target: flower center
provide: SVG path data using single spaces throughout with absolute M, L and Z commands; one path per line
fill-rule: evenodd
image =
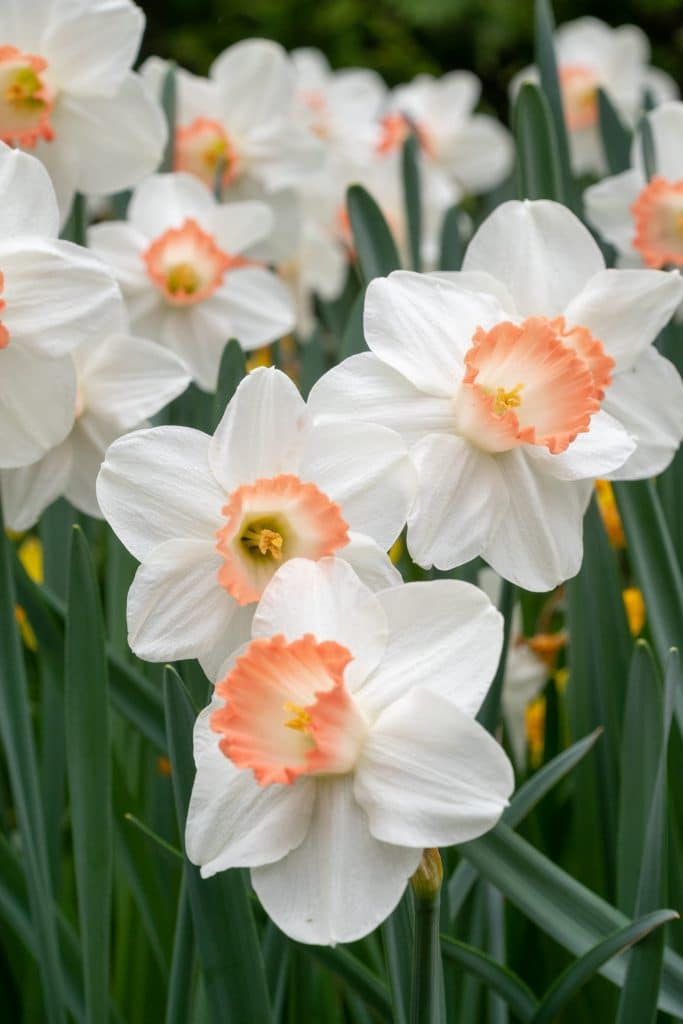
M 381 133 L 377 146 L 377 154 L 384 155 L 394 152 L 402 147 L 406 139 L 412 131 L 416 134 L 420 147 L 427 156 L 435 156 L 435 143 L 429 131 L 424 125 L 412 120 L 405 114 L 400 112 L 386 115 L 380 122 Z
M 152 243 L 148 249 L 142 254 L 149 276 L 170 303 L 174 305 L 186 305 L 200 302 L 212 295 L 223 281 L 226 270 L 245 265 L 247 261 L 224 252 L 217 245 L 213 237 L 201 229 L 194 219 L 187 219 L 180 228 L 170 229 Z
M 459 432 L 483 449 L 492 452 L 502 452 L 523 444 L 544 445 L 553 455 L 565 450 L 578 434 L 589 429 L 591 416 L 598 410 L 614 364 L 601 345 L 583 326 L 567 330 L 563 317 L 550 321 L 541 317 L 528 319 L 518 326 L 508 321 L 497 324 L 488 332 L 478 327 L 465 358 L 466 371 L 455 401 L 456 425 Z
M 641 255 L 646 265 L 655 268 L 661 268 L 668 265 L 683 266 L 683 180 L 672 183 L 657 175 L 642 189 L 631 208 L 635 225 L 636 233 L 632 244 Z
M 591 69 L 581 65 L 562 65 L 559 69 L 559 77 L 565 116 L 569 129 L 573 131 L 596 125 L 598 120 L 598 105 L 597 92 L 599 85 L 597 77 Z
M 272 478 L 259 480 L 240 487 L 230 495 L 222 511 L 226 522 L 217 532 L 217 549 L 225 559 L 218 573 L 218 581 L 242 606 L 257 601 L 269 581 L 283 562 L 296 556 L 317 560 L 331 554 L 348 543 L 348 527 L 341 514 L 341 509 L 312 483 L 304 483 L 296 476 L 283 474 Z
M 0 46 L 0 140 L 10 145 L 34 146 L 39 139 L 50 141 L 54 138 L 54 132 L 50 123 L 50 115 L 53 105 L 53 94 L 43 77 L 48 65 L 43 58 L 23 53 L 13 46 Z
M 300 775 L 343 774 L 351 770 L 357 760 L 366 730 L 365 722 L 343 680 L 345 668 L 353 658 L 348 649 L 333 641 L 319 643 L 310 633 L 289 643 L 281 635 L 252 641 L 226 678 L 217 684 L 215 693 L 227 703 L 211 715 L 211 728 L 221 735 L 220 749 L 237 767 L 251 770 L 259 785 L 290 784 Z
M 188 126 L 176 128 L 174 170 L 190 173 L 201 179 L 208 186 L 213 189 L 219 166 L 222 167 L 221 176 L 221 186 L 226 187 L 233 182 L 240 172 L 240 163 L 236 148 L 219 121 L 198 117 Z

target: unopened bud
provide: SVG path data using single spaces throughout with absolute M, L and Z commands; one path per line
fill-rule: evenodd
M 429 848 L 424 850 L 419 866 L 411 878 L 411 885 L 416 897 L 421 900 L 428 902 L 435 900 L 438 896 L 441 888 L 443 876 L 443 869 L 440 854 L 438 848 Z

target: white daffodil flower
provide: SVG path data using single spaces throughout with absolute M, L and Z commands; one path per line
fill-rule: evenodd
M 102 512 L 125 546 L 142 562 L 128 596 L 129 643 L 138 656 L 157 662 L 198 656 L 210 677 L 228 654 L 247 639 L 256 604 L 268 581 L 286 561 L 297 556 L 316 559 L 335 553 L 352 564 L 374 589 L 401 581 L 385 552 L 402 528 L 415 491 L 414 472 L 404 443 L 392 430 L 353 423 L 346 428 L 314 426 L 294 384 L 280 370 L 258 368 L 241 382 L 213 437 L 185 427 L 159 427 L 130 434 L 111 445 L 98 478 L 97 495 Z
M 42 164 L 31 156 L 0 144 L 0 468 L 22 467 L 36 461 L 66 437 L 74 422 L 77 380 L 70 350 L 91 338 L 99 322 L 116 322 L 123 314 L 120 291 L 108 269 L 98 258 L 81 247 L 58 239 L 59 215 L 55 195 L 48 175 Z
M 222 169 L 221 186 L 225 198 L 235 198 L 245 188 L 255 185 L 269 192 L 300 185 L 303 179 L 323 161 L 323 151 L 320 142 L 301 124 L 297 115 L 295 67 L 282 47 L 267 39 L 246 39 L 228 48 L 212 63 L 208 79 L 193 75 L 181 69 L 176 73 L 178 116 L 174 145 L 174 169 L 194 174 L 209 187 L 214 188 L 219 165 Z M 158 96 L 168 64 L 158 58 L 149 58 L 141 72 Z
M 247 351 L 276 340 L 294 327 L 294 313 L 287 289 L 274 273 L 244 256 L 245 251 L 267 236 L 272 227 L 272 214 L 265 204 L 254 201 L 219 204 L 208 189 L 191 175 L 178 173 L 151 177 L 134 191 L 126 222 L 100 223 L 89 230 L 89 243 L 110 265 L 126 300 L 133 331 L 169 347 L 185 362 L 198 386 L 212 392 L 216 387 L 222 352 L 229 339 L 235 337 Z
M 668 465 L 683 436 L 683 386 L 676 370 L 651 345 L 683 297 L 683 282 L 677 271 L 606 270 L 601 253 L 588 231 L 566 207 L 547 201 L 503 203 L 481 226 L 468 247 L 462 272 L 420 275 L 399 271 L 369 284 L 363 329 L 371 352 L 354 356 L 329 372 L 315 386 L 308 401 L 314 417 L 325 424 L 352 419 L 380 423 L 399 431 L 409 444 L 419 477 L 418 496 L 408 518 L 408 548 L 419 565 L 448 569 L 481 554 L 500 575 L 530 590 L 547 591 L 578 572 L 582 556 L 582 520 L 594 477 L 637 479 L 659 473 Z
M 101 519 L 95 491 L 96 478 L 109 445 L 124 433 L 144 425 L 146 418 L 156 413 L 188 386 L 190 377 L 183 363 L 174 355 L 156 344 L 115 329 L 85 343 L 71 353 L 77 379 L 73 427 L 66 438 L 35 463 L 20 469 L 0 471 L 0 487 L 6 524 L 14 530 L 25 530 L 34 525 L 45 508 L 60 496 L 65 496 L 77 509 Z
M 425 165 L 457 186 L 459 191 L 477 194 L 485 192 L 500 184 L 512 170 L 514 150 L 511 136 L 505 127 L 492 116 L 472 112 L 480 97 L 481 83 L 473 73 L 455 70 L 438 79 L 426 74 L 419 75 L 410 83 L 399 87 L 393 91 L 388 114 L 383 118 L 378 153 L 385 154 L 399 151 L 410 131 L 416 132 Z
M 586 216 L 602 237 L 616 248 L 621 266 L 646 266 L 658 269 L 669 267 L 683 267 L 683 102 L 664 103 L 647 115 L 654 144 L 656 172 L 649 182 L 643 166 L 640 137 L 634 138 L 631 155 L 631 169 L 607 178 L 584 192 Z
M 284 932 L 298 941 L 321 944 L 353 941 L 371 932 L 395 907 L 425 848 L 464 842 L 483 834 L 497 822 L 513 788 L 513 770 L 502 748 L 474 719 L 494 675 L 502 643 L 502 619 L 482 592 L 464 582 L 447 580 L 402 585 L 373 594 L 341 559 L 325 558 L 317 563 L 294 559 L 276 575 L 263 594 L 253 621 L 252 639 L 224 669 L 213 703 L 200 715 L 195 728 L 196 776 L 186 824 L 186 852 L 205 877 L 235 866 L 250 867 L 252 883 L 267 912 Z
M 646 92 L 656 104 L 678 97 L 678 87 L 666 72 L 649 65 L 650 45 L 644 33 L 636 25 L 624 25 L 614 28 L 594 17 L 583 17 L 561 25 L 554 36 L 559 79 L 570 145 L 572 165 L 575 174 L 605 174 L 606 165 L 599 127 L 598 88 L 603 89 L 628 125 L 634 124 L 643 106 Z M 535 67 L 528 67 L 515 76 L 510 88 L 514 93 L 524 81 L 539 81 Z
M 141 41 L 145 19 L 142 10 L 130 0 L 4 0 L 0 6 L 0 141 L 27 148 L 47 166 L 57 195 L 62 223 L 66 218 L 76 191 L 92 195 L 112 193 L 134 186 L 158 167 L 168 132 L 161 107 L 138 75 L 131 71 Z

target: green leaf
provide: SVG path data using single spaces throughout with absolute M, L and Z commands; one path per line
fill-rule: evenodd
M 86 1007 L 89 1022 L 105 1024 L 108 1019 L 108 998 L 112 864 L 111 769 L 107 670 L 103 624 L 98 591 L 87 542 L 79 526 L 72 531 L 65 644 L 65 722 L 67 773 L 70 794 L 72 832 L 81 942 L 83 953 Z
M 409 999 L 410 955 L 413 945 L 413 937 L 414 927 L 412 902 L 410 893 L 407 889 L 396 909 L 383 924 L 381 929 L 388 977 L 391 989 L 393 1018 L 393 1024 L 407 1024 Z
M 551 6 L 548 0 L 535 0 L 534 22 L 535 34 L 535 58 L 539 73 L 541 88 L 548 102 L 554 125 L 559 163 L 563 184 L 563 192 L 566 204 L 576 211 L 578 200 L 571 170 L 569 141 L 564 113 L 554 45 L 554 36 L 555 26 Z
M 513 796 L 501 819 L 506 824 L 513 829 L 532 811 L 548 792 L 576 766 L 590 752 L 602 733 L 602 729 L 598 729 L 555 757 L 520 786 Z M 462 861 L 451 877 L 448 888 L 449 913 L 452 920 L 456 917 L 478 876 L 476 869 L 466 861 Z
M 567 696 L 572 733 L 579 736 L 598 727 L 604 727 L 604 737 L 596 752 L 596 758 L 584 763 L 576 774 L 576 801 L 582 809 L 575 845 L 579 871 L 586 884 L 614 899 L 618 805 L 618 774 L 624 694 L 624 681 L 627 677 L 633 644 L 628 626 L 615 554 L 609 543 L 594 495 L 583 521 L 584 557 L 580 573 L 567 583 L 571 681 Z M 592 847 L 584 841 L 586 832 L 600 841 Z
M 165 1017 L 165 1024 L 185 1024 L 194 1018 L 191 1012 L 192 988 L 195 966 L 195 945 L 186 875 L 184 874 L 179 892 L 171 969 L 169 978 Z
M 231 339 L 224 350 L 222 355 L 213 409 L 213 422 L 214 430 L 218 425 L 228 404 L 242 379 L 246 376 L 246 360 L 244 352 L 236 339 Z
M 177 116 L 177 74 L 175 62 L 170 62 L 163 78 L 161 93 L 161 103 L 167 123 L 167 139 L 165 148 L 159 168 L 157 173 L 169 173 L 175 170 L 174 152 L 175 148 L 175 136 Z
M 400 267 L 400 260 L 394 239 L 379 206 L 373 197 L 361 185 L 352 185 L 347 191 L 347 208 L 352 231 L 357 261 L 364 280 L 367 285 L 374 277 L 385 276 Z
M 411 263 L 414 271 L 420 272 L 422 268 L 421 250 L 422 234 L 422 217 L 419 156 L 419 141 L 415 133 L 411 132 L 404 142 L 402 153 L 402 177 Z
M 643 166 L 646 179 L 650 180 L 657 174 L 657 158 L 655 142 L 650 122 L 648 116 L 643 116 L 640 120 L 637 129 L 641 150 Z
M 457 963 L 480 979 L 487 987 L 499 995 L 522 1021 L 529 1021 L 537 1008 L 538 1002 L 532 991 L 521 978 L 508 968 L 500 964 L 487 954 L 471 945 L 441 934 L 441 947 L 444 956 Z
M 619 820 L 617 836 L 617 906 L 630 917 L 635 913 L 638 886 L 650 807 L 660 759 L 662 708 L 662 702 L 657 671 L 648 645 L 640 640 L 634 651 L 628 678 L 621 756 Z
M 614 175 L 629 169 L 631 165 L 630 158 L 631 143 L 632 139 L 631 132 L 624 125 L 608 94 L 602 88 L 598 88 L 598 103 L 600 132 L 604 154 L 610 174 Z
M 324 373 L 327 367 L 327 359 L 326 352 L 323 346 L 323 330 L 318 324 L 308 340 L 299 346 L 299 362 L 300 366 L 299 379 L 299 386 L 302 396 L 307 399 L 311 389 Z
M 664 703 L 659 716 L 659 725 L 655 734 L 659 740 L 659 755 L 656 774 L 649 792 L 641 791 L 641 798 L 646 799 L 649 810 L 635 904 L 635 913 L 640 916 L 653 912 L 665 899 L 665 880 L 667 849 L 667 824 L 666 811 L 668 747 L 675 695 L 681 679 L 678 651 L 671 651 L 665 676 Z M 659 931 L 636 949 L 630 957 L 615 1024 L 654 1024 L 657 1014 L 664 953 L 664 932 Z
M 644 916 L 609 936 L 568 967 L 545 993 L 537 1012 L 531 1020 L 531 1024 L 552 1024 L 583 985 L 591 979 L 606 962 L 618 955 L 669 921 L 677 918 L 678 914 L 671 910 L 660 910 Z M 642 1018 L 633 1017 L 634 1022 Z
M 202 879 L 198 869 L 187 861 L 186 877 L 199 959 L 206 991 L 210 1019 L 217 1024 L 229 1020 L 231 1024 L 268 1024 L 272 1019 L 262 955 L 242 872 L 236 869 L 219 873 L 208 879 Z M 172 767 L 172 778 L 179 832 L 183 834 L 194 776 L 193 743 L 194 711 L 186 695 L 181 679 L 171 667 L 166 667 L 164 683 L 164 701 L 169 751 Z
M 339 345 L 338 358 L 339 363 L 349 356 L 368 350 L 365 340 L 363 326 L 363 318 L 365 294 L 364 288 L 356 298 L 353 304 Z
M 514 104 L 512 121 L 517 147 L 517 189 L 519 199 L 548 199 L 565 202 L 564 184 L 558 154 L 557 138 L 548 101 L 537 85 L 528 82 L 521 85 Z
M 48 1021 L 60 1024 L 65 1020 L 63 989 L 43 812 L 33 735 L 32 731 L 24 660 L 14 613 L 15 601 L 11 569 L 10 546 L 5 535 L 4 526 L 0 510 L 0 635 L 2 639 L 0 650 L 0 737 L 3 745 L 16 818 L 22 842 L 22 857 L 36 941 L 35 951 L 41 980 L 45 1013 Z
M 661 664 L 665 664 L 670 647 L 683 648 L 683 581 L 676 551 L 671 540 L 665 516 L 653 481 L 645 480 L 626 483 L 615 483 L 613 487 L 627 540 L 629 556 L 636 579 L 644 597 L 650 630 L 655 649 Z
M 459 847 L 460 852 L 494 885 L 538 927 L 575 955 L 582 956 L 608 935 L 630 923 L 627 917 L 569 875 L 504 824 L 499 824 L 485 836 Z M 663 1012 L 674 1013 L 681 1007 L 679 995 L 683 985 L 683 959 L 667 948 L 658 1005 Z M 621 957 L 603 965 L 599 972 L 619 986 L 623 986 L 628 959 Z
M 85 197 L 80 193 L 75 193 L 69 215 L 60 237 L 81 246 L 86 246 L 87 214 Z
M 344 947 L 304 946 L 297 944 L 297 948 L 322 963 L 348 984 L 384 1021 L 391 1022 L 392 1016 L 390 998 L 385 984 L 375 973 Z
M 466 247 L 460 229 L 461 210 L 457 204 L 447 210 L 444 216 L 441 229 L 439 269 L 446 271 L 457 271 L 461 269 Z

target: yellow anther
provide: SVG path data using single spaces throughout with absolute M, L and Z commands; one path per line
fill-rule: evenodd
M 213 170 L 217 167 L 219 160 L 226 158 L 226 141 L 218 136 L 216 139 L 211 141 L 204 149 L 202 153 L 202 158 L 209 169 Z
M 250 548 L 257 548 L 262 555 L 269 555 L 277 561 L 282 559 L 283 536 L 276 531 L 267 528 L 255 529 L 252 528 L 246 531 L 242 537 L 242 541 Z
M 200 283 L 199 275 L 191 264 L 184 262 L 175 265 L 168 270 L 166 279 L 169 292 L 174 295 L 181 293 L 188 295 L 193 294 L 198 290 Z
M 5 90 L 5 100 L 12 104 L 19 104 L 29 101 L 36 105 L 45 102 L 36 97 L 42 86 L 40 79 L 34 70 L 30 68 L 22 68 L 17 70 L 12 80 Z
M 310 732 L 311 715 L 305 709 L 291 702 L 286 702 L 283 706 L 284 711 L 293 716 L 290 720 L 285 721 L 284 725 L 291 729 L 302 732 Z
M 519 383 L 512 390 L 506 391 L 502 386 L 496 389 L 492 410 L 495 414 L 502 414 L 509 409 L 519 407 L 522 400 L 519 393 L 523 387 L 523 383 Z

